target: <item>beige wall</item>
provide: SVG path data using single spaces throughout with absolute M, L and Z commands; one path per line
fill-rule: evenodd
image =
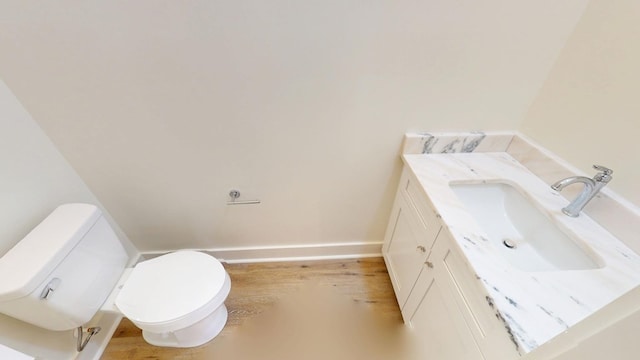
M 525 118 L 521 130 L 569 162 L 591 175 L 595 173 L 590 167 L 594 164 L 602 164 L 615 170 L 614 177 L 609 187 L 636 205 L 640 205 L 640 158 L 637 146 L 640 127 L 640 2 L 633 0 L 592 0 L 552 70 L 539 95 Z
M 0 80 L 0 143 L 2 147 L 0 154 L 0 218 L 3 224 L 0 228 L 0 255 L 5 253 L 19 241 L 54 209 L 61 204 L 71 202 L 86 202 L 102 206 L 91 191 L 22 106 L 2 80 Z M 132 257 L 136 252 L 127 238 L 116 225 L 112 223 Z
M 0 10 L 0 75 L 141 250 L 381 241 L 399 173 L 398 153 L 404 132 L 414 130 L 467 130 L 516 129 L 582 12 L 587 0 L 463 1 L 428 0 L 372 1 L 157 1 L 147 0 L 2 4 Z M 260 198 L 260 206 L 230 207 L 224 205 L 231 187 L 242 189 L 243 198 Z

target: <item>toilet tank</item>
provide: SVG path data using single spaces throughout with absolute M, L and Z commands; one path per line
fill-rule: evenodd
M 127 254 L 115 233 L 97 207 L 92 204 L 63 204 L 57 208 L 25 237 L 4 255 L 0 259 L 0 312 L 40 327 L 54 331 L 69 330 L 87 323 L 96 313 L 110 293 L 123 272 L 128 260 Z

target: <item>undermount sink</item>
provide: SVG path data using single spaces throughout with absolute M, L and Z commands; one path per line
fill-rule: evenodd
M 588 248 L 580 246 L 568 236 L 513 186 L 506 183 L 482 183 L 480 184 L 451 184 L 452 189 L 489 238 L 488 240 L 498 253 L 513 266 L 523 271 L 548 271 L 596 269 L 602 267 L 599 263 L 597 255 L 593 254 Z

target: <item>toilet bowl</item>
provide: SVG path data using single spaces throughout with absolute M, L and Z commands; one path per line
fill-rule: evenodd
M 224 302 L 230 290 L 230 278 L 219 261 L 210 255 L 195 251 L 179 251 L 164 255 L 139 263 L 125 275 L 126 279 L 119 290 L 114 303 L 121 314 L 143 330 L 143 338 L 152 345 L 172 347 L 192 347 L 202 345 L 217 336 L 227 321 L 227 311 Z

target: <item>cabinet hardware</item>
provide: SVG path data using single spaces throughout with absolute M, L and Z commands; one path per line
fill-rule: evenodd
M 434 266 L 432 262 L 428 261 L 426 261 L 425 264 L 428 267 L 432 269 L 433 269 Z
M 419 245 L 418 247 L 417 245 L 417 251 L 421 251 L 419 252 L 424 253 L 426 252 L 426 248 L 423 246 Z

